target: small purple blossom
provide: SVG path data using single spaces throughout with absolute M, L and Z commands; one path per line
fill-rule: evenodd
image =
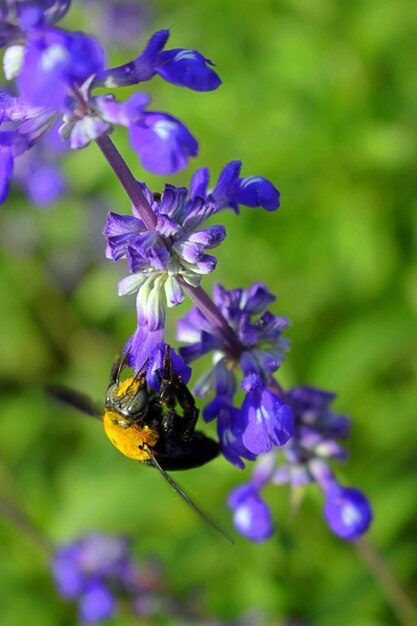
M 326 491 L 326 499 L 323 513 L 327 523 L 332 531 L 338 536 L 346 540 L 354 540 L 359 538 L 368 528 L 372 520 L 372 511 L 368 500 L 362 492 L 354 488 L 344 488 L 335 483 L 334 486 Z
M 261 542 L 267 540 L 272 534 L 274 530 L 269 509 L 265 502 L 261 498 L 258 491 L 253 485 L 250 484 L 237 487 L 230 493 L 228 500 L 228 505 L 233 511 L 233 519 L 235 527 L 239 533 L 254 542 Z
M 254 490 L 258 495 L 269 482 L 277 486 L 288 482 L 294 490 L 311 483 L 316 483 L 322 491 L 325 499 L 324 517 L 331 530 L 342 539 L 351 540 L 359 538 L 368 528 L 372 520 L 372 511 L 368 500 L 362 492 L 354 488 L 344 488 L 337 482 L 329 465 L 329 460 L 346 461 L 346 452 L 338 440 L 347 438 L 349 434 L 350 421 L 346 416 L 338 415 L 330 408 L 335 394 L 302 385 L 287 392 L 286 397 L 294 416 L 294 435 L 281 449 L 274 449 L 256 462 L 252 476 L 248 484 L 241 486 L 240 489 Z M 255 528 L 257 523 L 262 524 L 265 516 L 264 512 L 255 513 L 255 506 L 252 523 Z M 237 530 L 250 538 L 248 534 L 242 531 L 235 520 Z

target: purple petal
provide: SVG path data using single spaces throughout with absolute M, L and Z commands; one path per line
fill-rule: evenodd
M 141 123 L 132 124 L 129 129 L 130 144 L 137 153 L 143 166 L 154 174 L 174 174 L 188 165 L 189 156 L 196 156 L 198 148 L 197 142 L 188 129 L 178 120 L 164 113 L 146 113 Z
M 274 530 L 269 509 L 265 502 L 261 499 L 257 491 L 250 485 L 243 485 L 233 490 L 229 497 L 228 503 L 229 507 L 233 509 L 233 518 L 234 524 L 238 532 L 255 543 L 264 541 L 270 537 Z
M 147 382 L 150 387 L 158 392 L 160 385 L 158 373 L 163 367 L 163 361 L 166 349 L 166 343 L 161 343 L 156 346 L 150 356 L 147 367 Z M 185 384 L 189 382 L 192 372 L 191 368 L 186 365 L 181 356 L 176 353 L 174 349 L 170 347 L 170 357 L 173 368 L 177 375 L 180 376 Z
M 44 165 L 32 173 L 26 180 L 25 185 L 28 195 L 32 202 L 39 206 L 45 206 L 55 203 L 66 192 L 67 186 L 66 181 L 61 171 L 56 167 L 52 165 Z
M 142 121 L 129 127 L 130 144 L 137 153 L 143 166 L 152 173 L 163 175 L 175 173 L 186 167 L 190 156 L 196 156 L 198 149 L 198 143 L 185 126 L 178 120 L 164 113 L 154 112 L 144 114 Z
M 149 40 L 145 49 L 137 58 L 130 62 L 115 68 L 108 69 L 99 73 L 94 82 L 94 86 L 119 87 L 131 85 L 150 80 L 154 76 L 155 72 L 154 66 L 157 61 L 158 55 L 163 48 L 169 36 L 169 30 L 162 30 L 155 33 Z
M 239 175 L 242 165 L 241 161 L 234 161 L 227 164 L 220 173 L 218 180 L 214 189 L 209 195 L 213 198 L 219 209 L 229 207 L 237 211 L 237 207 L 236 203 L 232 202 L 231 197 L 233 187 Z
M 215 225 L 199 231 L 195 231 L 188 235 L 187 236 L 188 241 L 194 243 L 200 244 L 206 248 L 212 248 L 218 246 L 225 239 L 226 235 L 226 231 L 224 226 L 220 225 Z
M 0 147 L 0 203 L 3 203 L 8 196 L 10 183 L 13 173 L 13 158 L 10 149 Z
M 187 190 L 184 186 L 179 188 L 166 184 L 164 190 L 161 200 L 158 206 L 158 214 L 167 216 L 179 224 L 181 223 L 180 217 L 182 213 L 187 195 Z
M 139 326 L 127 343 L 124 352 L 128 354 L 128 365 L 132 367 L 135 372 L 141 370 L 145 363 L 152 355 L 155 351 L 164 341 L 164 327 L 159 328 L 154 331 L 150 331 L 145 323 L 144 325 Z
M 114 615 L 116 608 L 116 601 L 112 594 L 102 582 L 97 580 L 90 582 L 88 589 L 83 594 L 79 602 L 79 617 L 81 622 L 88 625 L 97 623 L 108 619 Z
M 51 565 L 52 574 L 59 592 L 61 596 L 67 599 L 74 599 L 81 593 L 85 585 L 85 577 L 81 570 L 79 563 L 80 550 L 78 545 L 71 545 L 60 548 L 53 557 Z
M 243 444 L 242 439 L 242 424 L 241 411 L 233 406 L 232 407 L 230 396 L 225 395 L 223 396 L 218 395 L 209 403 L 205 407 L 203 413 L 203 418 L 207 422 L 217 418 L 217 430 L 222 453 L 229 462 L 240 468 L 244 468 L 245 465 L 241 457 L 250 460 L 255 460 L 255 455 L 251 454 Z
M 331 530 L 337 535 L 343 539 L 348 540 L 354 540 L 359 538 L 368 528 L 372 520 L 372 511 L 368 500 L 362 492 L 354 488 L 344 488 L 336 485 L 327 492 L 324 510 L 324 516 Z
M 148 106 L 150 99 L 148 94 L 140 92 L 132 95 L 128 100 L 121 102 L 117 101 L 112 95 L 98 96 L 93 99 L 94 105 L 104 119 L 112 124 L 122 125 L 127 127 L 132 123 L 134 123 L 141 119 L 144 107 Z
M 249 391 L 246 395 L 242 407 L 242 412 L 246 425 L 243 435 L 243 442 L 246 448 L 256 455 L 267 452 L 275 445 L 281 446 L 285 444 L 293 434 L 293 416 L 290 407 L 286 404 L 277 396 L 267 389 L 260 391 Z
M 197 51 L 177 48 L 159 53 L 155 71 L 163 78 L 167 81 L 176 85 L 184 86 L 197 91 L 210 91 L 216 89 L 221 84 L 221 80 L 215 72 L 210 67 L 214 64 Z
M 23 66 L 18 78 L 19 89 L 24 97 L 32 103 L 42 107 L 50 108 L 58 111 L 62 109 L 68 93 L 68 88 L 74 84 L 80 85 L 90 76 L 101 70 L 104 63 L 104 52 L 97 42 L 81 33 L 71 33 L 51 29 L 43 30 L 42 36 L 28 38 Z M 37 80 L 32 80 L 35 75 Z
M 276 296 L 273 295 L 263 283 L 257 282 L 248 287 L 248 289 L 243 291 L 241 301 L 241 308 L 252 315 L 259 314 L 265 310 L 267 306 L 276 300 Z
M 194 173 L 191 179 L 190 186 L 190 191 L 189 195 L 191 200 L 198 196 L 204 199 L 206 198 L 207 191 L 207 187 L 209 182 L 209 171 L 207 167 L 201 167 Z
M 233 186 L 231 193 L 231 197 L 237 204 L 241 204 L 250 207 L 261 207 L 269 211 L 274 211 L 280 207 L 280 195 L 278 191 L 269 180 L 259 176 L 249 176 L 238 180 Z

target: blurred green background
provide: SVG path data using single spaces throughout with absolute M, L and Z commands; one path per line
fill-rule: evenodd
M 260 174 L 273 180 L 282 193 L 282 207 L 276 215 L 252 209 L 222 215 L 229 236 L 218 252 L 219 264 L 214 276 L 203 282 L 208 290 L 215 279 L 230 289 L 261 279 L 280 297 L 272 311 L 290 317 L 292 348 L 278 377 L 284 386 L 308 383 L 338 392 L 337 409 L 354 417 L 349 464 L 337 470 L 342 482 L 363 488 L 373 503 L 375 520 L 368 538 L 379 548 L 410 595 L 416 592 L 416 391 L 417 230 L 416 205 L 416 5 L 407 1 L 265 0 L 204 0 L 195 2 L 161 0 L 152 4 L 153 19 L 148 32 L 172 25 L 170 47 L 196 48 L 215 61 L 224 84 L 216 93 L 200 94 L 163 83 L 158 77 L 143 87 L 153 95 L 154 107 L 179 117 L 200 140 L 200 155 L 185 172 L 166 180 L 185 185 L 196 166 L 208 164 L 214 179 L 228 160 L 243 159 L 243 175 Z M 73 192 L 49 211 L 32 208 L 20 192 L 14 193 L 0 211 L 0 309 L 1 371 L 0 477 L 5 494 L 24 505 L 34 522 L 56 541 L 67 541 L 91 529 L 134 535 L 138 557 L 154 555 L 161 559 L 168 586 L 181 597 L 196 589 L 202 590 L 202 608 L 207 614 L 230 619 L 252 609 L 261 609 L 273 624 L 292 616 L 314 626 L 375 626 L 398 623 L 384 595 L 352 546 L 334 538 L 322 520 L 320 495 L 312 488 L 296 516 L 290 512 L 287 488 L 268 488 L 267 497 L 272 504 L 278 531 L 268 543 L 254 546 L 239 536 L 230 547 L 208 529 L 171 491 L 157 474 L 124 458 L 108 443 L 98 424 L 54 404 L 41 390 L 46 381 L 59 380 L 102 399 L 112 359 L 136 326 L 134 297 L 117 298 L 117 282 L 125 268 L 105 260 L 101 232 L 108 208 L 129 214 L 130 205 L 95 145 L 65 160 Z M 0 519 L 2 624 L 9 626 L 75 624 L 75 610 L 58 598 L 41 555 L 6 522 Z M 229 490 L 248 476 L 220 458 L 205 467 L 176 476 L 187 490 L 224 525 L 232 526 L 225 503 Z M 144 173 L 129 149 L 125 132 L 113 136 L 138 178 L 144 178 L 154 190 L 162 190 L 164 180 Z M 69 27 L 95 29 L 76 6 L 67 21 Z M 132 57 L 132 53 L 113 50 L 111 60 L 117 64 Z M 174 342 L 176 312 L 170 316 L 167 338 Z M 139 622 L 120 616 L 112 623 L 126 625 Z

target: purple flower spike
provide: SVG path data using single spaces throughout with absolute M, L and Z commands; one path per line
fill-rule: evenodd
M 347 540 L 354 540 L 359 538 L 362 534 L 366 532 L 372 520 L 372 511 L 368 500 L 362 492 L 354 488 L 343 488 L 335 483 L 326 494 L 326 500 L 324 508 L 324 516 L 331 530 L 342 539 Z
M 266 540 L 270 537 L 274 530 L 269 509 L 265 502 L 261 499 L 258 492 L 251 484 L 246 484 L 235 489 L 229 494 L 228 505 L 233 511 L 233 518 L 234 524 L 238 532 L 247 538 L 254 542 L 262 542 Z
M 198 143 L 191 133 L 180 121 L 169 115 L 159 112 L 145 113 L 140 122 L 129 127 L 130 144 L 137 153 L 143 166 L 152 173 L 161 175 L 172 174 L 185 168 L 188 164 L 188 159 L 198 154 Z

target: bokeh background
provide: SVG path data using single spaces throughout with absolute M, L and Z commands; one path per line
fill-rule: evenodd
M 273 312 L 290 317 L 292 348 L 278 376 L 284 387 L 306 382 L 338 393 L 337 409 L 354 417 L 349 464 L 337 471 L 342 482 L 363 488 L 373 503 L 375 518 L 369 537 L 411 595 L 416 591 L 415 519 L 417 484 L 415 471 L 417 259 L 415 253 L 416 235 L 416 6 L 406 1 L 372 0 L 345 3 L 334 0 L 202 0 L 198 2 L 152 1 L 149 22 L 131 52 L 113 46 L 110 57 L 117 64 L 137 54 L 151 31 L 172 26 L 170 46 L 196 48 L 215 61 L 224 85 L 215 93 L 199 94 L 154 80 L 144 88 L 152 94 L 155 107 L 184 120 L 200 141 L 200 155 L 185 172 L 167 179 L 172 184 L 186 184 L 197 165 L 207 164 L 215 177 L 226 161 L 243 159 L 243 175 L 260 174 L 274 181 L 282 193 L 282 207 L 276 215 L 252 209 L 222 215 L 229 236 L 218 252 L 218 269 L 203 284 L 208 290 L 215 279 L 230 289 L 261 279 L 279 296 Z M 66 198 L 46 210 L 32 207 L 21 191 L 15 190 L 0 212 L 1 478 L 3 493 L 23 505 L 34 522 L 58 543 L 93 529 L 133 535 L 138 558 L 154 555 L 161 560 L 168 586 L 181 598 L 193 591 L 200 593 L 202 611 L 229 620 L 255 608 L 265 613 L 265 623 L 279 624 L 289 617 L 314 626 L 378 626 L 398 623 L 381 590 L 353 547 L 333 537 L 322 520 L 320 493 L 310 490 L 297 514 L 291 512 L 286 487 L 267 490 L 278 530 L 272 539 L 260 546 L 239 537 L 230 547 L 200 522 L 157 474 L 120 456 L 103 435 L 100 425 L 53 403 L 42 391 L 46 381 L 59 380 L 102 399 L 112 359 L 136 326 L 134 298 L 118 298 L 116 286 L 125 269 L 105 260 L 101 233 L 107 209 L 128 213 L 130 205 L 95 145 L 70 155 L 63 164 L 72 188 Z M 0 518 L 2 623 L 9 626 L 75 624 L 75 609 L 58 598 L 41 553 Z M 175 477 L 206 509 L 230 529 L 232 523 L 225 502 L 229 491 L 248 475 L 219 458 L 205 467 Z M 115 140 L 135 173 L 157 192 L 165 180 L 144 173 L 128 146 L 124 132 L 116 132 Z M 66 24 L 97 33 L 98 24 L 76 0 Z M 176 313 L 170 316 L 167 337 L 174 343 Z M 125 625 L 139 622 L 121 615 L 111 623 Z

